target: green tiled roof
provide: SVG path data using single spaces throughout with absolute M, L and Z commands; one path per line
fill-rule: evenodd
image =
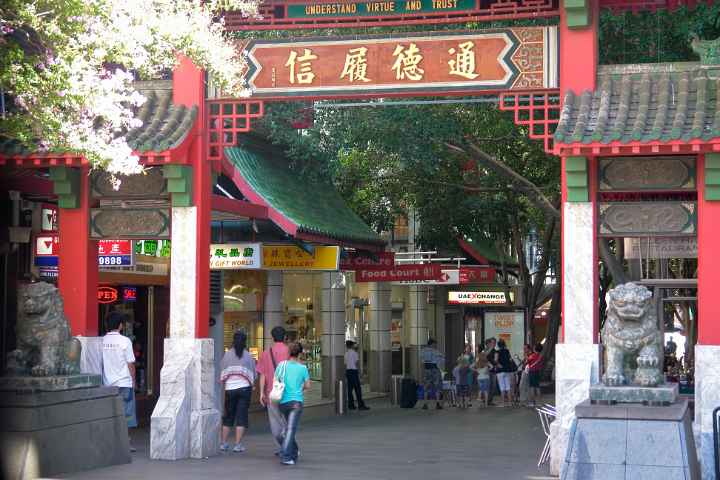
M 497 249 L 489 239 L 481 238 L 472 239 L 468 237 L 462 237 L 461 247 L 476 257 L 481 257 L 488 261 L 491 264 L 501 265 L 504 262 L 506 266 L 510 267 L 517 266 L 517 261 L 511 257 Z
M 603 66 L 599 68 L 596 92 L 586 91 L 579 95 L 570 91 L 565 97 L 559 125 L 555 134 L 555 143 L 566 144 L 658 142 L 701 140 L 706 141 L 720 136 L 720 67 L 701 67 L 699 63 L 676 63 L 672 64 L 650 64 Z
M 381 245 L 385 243 L 361 218 L 350 209 L 332 185 L 307 182 L 288 170 L 283 158 L 262 149 L 243 146 L 226 148 L 225 155 L 240 173 L 250 188 L 266 202 L 268 206 L 277 211 L 297 226 L 299 231 L 331 238 L 337 240 Z
M 169 79 L 158 81 L 143 81 L 135 82 L 134 86 L 147 100 L 139 109 L 136 115 L 143 123 L 140 127 L 130 130 L 127 134 L 128 145 L 134 150 L 142 153 L 147 152 L 160 152 L 177 147 L 182 143 L 191 129 L 197 116 L 198 110 L 197 105 L 190 108 L 172 103 L 172 83 Z M 0 153 L 11 156 L 17 155 L 26 156 L 34 153 L 14 139 L 0 138 Z

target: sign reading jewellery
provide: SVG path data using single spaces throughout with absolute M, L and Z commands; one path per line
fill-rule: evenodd
M 311 270 L 334 271 L 339 269 L 340 247 L 334 246 L 315 246 L 313 256 L 295 245 L 262 245 L 262 268 L 269 270 Z
M 257 243 L 237 243 L 235 244 L 211 244 L 210 249 L 210 269 L 261 269 L 261 244 Z
M 245 82 L 253 90 L 253 97 L 329 97 L 363 93 L 374 95 L 387 93 L 422 92 L 428 93 L 490 91 L 553 88 L 558 86 L 557 27 L 523 27 L 478 31 L 409 33 L 390 38 L 373 36 L 304 39 L 300 41 L 278 40 L 251 40 L 242 48 L 250 66 L 245 74 Z

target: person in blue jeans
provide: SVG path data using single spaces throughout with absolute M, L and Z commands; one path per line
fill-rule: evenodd
M 299 450 L 296 438 L 304 402 L 304 391 L 310 387 L 310 378 L 308 368 L 299 361 L 299 356 L 303 351 L 301 343 L 294 343 L 289 346 L 289 360 L 280 363 L 275 370 L 275 377 L 285 385 L 282 397 L 279 404 L 279 409 L 286 420 L 287 426 L 283 435 L 280 454 L 281 463 L 285 465 L 293 465 L 297 462 Z

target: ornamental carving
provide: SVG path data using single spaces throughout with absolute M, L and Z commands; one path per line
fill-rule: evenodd
M 91 177 L 92 193 L 93 197 L 112 198 L 168 198 L 169 194 L 167 190 L 167 180 L 165 179 L 161 168 L 151 168 L 141 174 L 133 175 L 121 175 L 117 177 L 121 182 L 118 189 L 114 189 L 111 179 L 111 175 L 106 172 L 99 172 L 93 173 Z
M 170 239 L 170 209 L 156 208 L 133 209 L 115 208 L 99 208 L 91 210 L 91 237 L 99 239 Z
M 600 160 L 600 191 L 668 190 L 691 190 L 696 188 L 695 169 L 695 157 L 616 157 L 614 158 L 604 158 Z
M 620 203 L 602 203 L 599 208 L 600 212 L 599 232 L 600 236 L 618 236 L 691 235 L 696 233 L 696 225 L 697 221 L 696 206 L 695 202 L 622 202 Z

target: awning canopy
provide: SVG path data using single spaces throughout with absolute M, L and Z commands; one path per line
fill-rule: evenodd
M 720 66 L 703 66 L 698 63 L 671 63 L 601 66 L 597 77 L 598 90 L 578 93 L 570 92 L 565 96 L 560 121 L 555 134 L 555 153 L 563 155 L 599 155 L 677 153 L 720 151 Z
M 504 265 L 510 268 L 516 268 L 518 265 L 514 259 L 495 248 L 489 240 L 480 238 L 474 239 L 467 237 L 460 237 L 458 240 L 459 246 L 476 261 L 481 264 L 487 264 L 497 266 Z
M 367 250 L 382 250 L 385 243 L 357 214 L 350 209 L 332 185 L 313 182 L 300 178 L 287 167 L 287 161 L 274 151 L 254 145 L 225 148 L 225 156 L 235 170 L 232 175 L 233 180 L 245 198 L 255 204 L 267 207 L 268 217 L 286 233 L 300 240 L 311 242 L 326 243 Z

